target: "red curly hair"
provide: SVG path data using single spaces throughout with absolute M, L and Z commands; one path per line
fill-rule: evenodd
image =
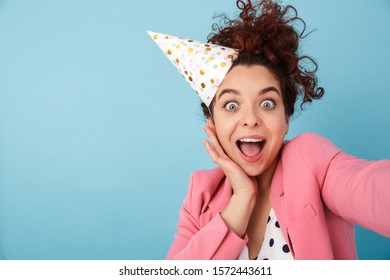
M 286 115 L 291 116 L 294 114 L 295 104 L 298 96 L 302 96 L 301 110 L 304 103 L 309 102 L 315 99 L 320 99 L 324 93 L 324 89 L 317 86 L 318 81 L 315 73 L 318 67 L 314 59 L 308 56 L 298 54 L 299 41 L 308 35 L 304 35 L 306 24 L 297 14 L 297 10 L 292 6 L 288 5 L 283 7 L 271 0 L 263 0 L 256 4 L 252 4 L 250 0 L 245 1 L 241 0 L 237 0 L 236 5 L 241 12 L 238 19 L 230 19 L 225 15 L 220 15 L 220 24 L 215 23 L 212 27 L 212 31 L 208 37 L 208 42 L 236 49 L 239 53 L 237 57 L 233 62 L 233 67 L 237 65 L 259 65 L 267 67 L 275 76 L 279 81 L 281 85 Z M 299 34 L 293 26 L 295 22 L 300 22 L 303 27 L 303 31 Z M 210 117 L 210 113 L 206 105 L 202 103 L 203 111 L 206 117 Z M 312 70 L 308 69 L 311 64 Z

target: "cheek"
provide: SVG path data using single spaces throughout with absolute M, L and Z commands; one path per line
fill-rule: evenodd
M 216 125 L 215 129 L 216 131 L 216 135 L 218 139 L 221 144 L 225 143 L 228 139 L 228 135 L 226 125 Z
M 288 130 L 288 123 L 286 123 L 285 121 L 280 123 L 280 128 L 279 132 L 281 136 L 281 137 L 285 138 L 283 137 L 287 134 Z
M 279 139 L 279 141 L 283 141 L 286 134 L 287 134 L 289 127 L 289 122 L 285 120 L 287 119 L 284 117 L 282 118 L 278 118 L 273 120 L 270 126 L 271 130 L 274 137 Z
M 224 149 L 228 148 L 228 146 L 230 142 L 230 137 L 232 133 L 233 129 L 232 127 L 234 127 L 227 121 L 223 121 L 219 122 L 217 119 L 215 122 L 215 127 L 216 135 L 220 143 Z
M 279 125 L 280 129 L 279 129 L 281 134 L 285 135 L 288 131 L 288 126 L 289 128 L 288 123 L 285 119 L 284 119 L 280 121 Z

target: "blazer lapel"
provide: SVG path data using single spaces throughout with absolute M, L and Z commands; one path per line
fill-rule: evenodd
M 293 248 L 287 230 L 286 222 L 284 213 L 285 213 L 284 187 L 283 180 L 283 176 L 282 157 L 281 157 L 277 166 L 275 170 L 271 184 L 270 195 L 270 201 L 272 208 L 273 208 L 277 218 L 284 237 L 288 245 L 293 256 L 295 257 Z

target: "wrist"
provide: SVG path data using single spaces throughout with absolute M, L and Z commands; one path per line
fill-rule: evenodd
M 232 203 L 242 206 L 243 208 L 250 209 L 250 213 L 252 211 L 254 206 L 255 206 L 256 200 L 256 192 L 251 192 L 247 191 L 249 192 L 245 192 L 233 193 L 233 194 L 230 200 L 231 200 Z
M 221 217 L 229 228 L 238 236 L 242 238 L 245 234 L 249 221 L 250 217 L 256 202 L 256 195 L 247 193 L 237 193 L 232 195 L 228 204 L 225 209 L 221 213 Z

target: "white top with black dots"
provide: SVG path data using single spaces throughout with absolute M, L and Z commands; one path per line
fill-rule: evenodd
M 286 241 L 281 230 L 274 211 L 273 208 L 271 208 L 264 237 L 264 240 L 260 251 L 258 255 L 254 260 L 293 260 L 293 257 Z M 241 252 L 238 258 L 240 260 L 249 260 L 249 251 L 246 245 Z

